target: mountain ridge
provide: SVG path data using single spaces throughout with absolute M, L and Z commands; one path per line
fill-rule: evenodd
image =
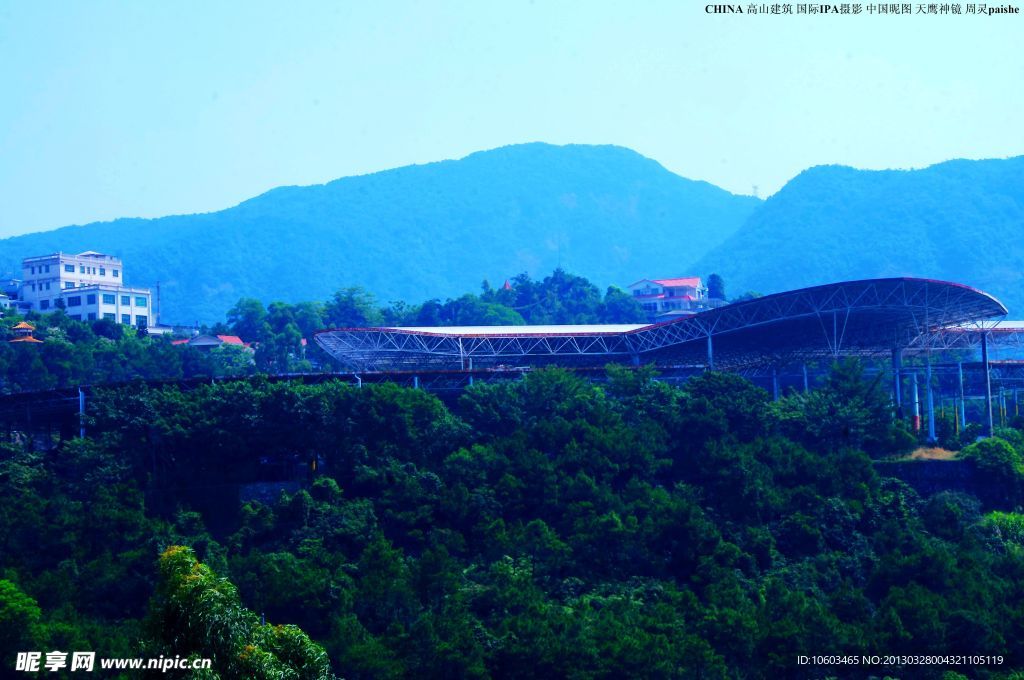
M 221 211 L 151 218 L 123 218 L 13 237 L 0 241 L 0 267 L 17 273 L 21 258 L 50 252 L 95 249 L 122 257 L 130 285 L 163 286 L 163 321 L 218 321 L 240 296 L 272 300 L 324 299 L 340 288 L 359 284 L 386 301 L 396 299 L 414 302 L 476 290 L 484 278 L 503 280 L 525 271 L 538 278 L 560 265 L 587 276 L 600 285 L 624 285 L 643 276 L 680 273 L 684 265 L 733 232 L 761 201 L 732 194 L 711 184 L 673 174 L 656 162 L 624 147 L 532 143 L 476 152 L 463 158 L 409 166 L 338 179 L 318 185 L 276 187 Z
M 64 227 L 0 240 L 0 267 L 16 273 L 22 257 L 58 251 L 101 250 L 124 258 L 128 285 L 162 287 L 163 320 L 181 323 L 218 321 L 240 297 L 290 301 L 323 300 L 340 287 L 363 286 L 384 301 L 418 302 L 476 291 L 484 278 L 498 282 L 526 271 L 538 279 L 559 265 L 605 286 L 625 286 L 641 277 L 721 274 L 731 296 L 750 290 L 767 293 L 842 280 L 887 276 L 931 277 L 968 284 L 991 293 L 1014 310 L 1024 305 L 1024 246 L 1016 245 L 1024 231 L 1024 156 L 983 160 L 953 159 L 919 169 L 864 170 L 833 164 L 809 167 L 764 201 L 676 175 L 657 162 L 625 147 L 610 145 L 552 145 L 536 142 L 474 152 L 462 158 L 406 166 L 309 185 L 276 187 L 223 210 L 152 218 L 129 218 Z
M 743 226 L 692 265 L 699 271 L 718 271 L 736 292 L 750 289 L 765 293 L 845 279 L 881 276 L 913 276 L 944 279 L 972 285 L 996 296 L 1013 309 L 1024 305 L 1024 294 L 1017 291 L 1024 276 L 1024 246 L 1017 245 L 1024 232 L 1024 156 L 974 161 L 956 158 L 918 170 L 858 170 L 844 166 L 815 166 L 800 173 L 764 203 L 747 219 Z

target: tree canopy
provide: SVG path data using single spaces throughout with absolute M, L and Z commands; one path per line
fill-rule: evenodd
M 220 677 L 720 677 L 776 678 L 798 675 L 798 654 L 941 654 L 985 652 L 1004 655 L 1005 664 L 970 667 L 974 677 L 1009 677 L 1024 657 L 1024 556 L 1020 499 L 980 500 L 962 491 L 925 494 L 881 473 L 871 458 L 905 450 L 881 408 L 875 381 L 849 362 L 836 366 L 817 392 L 773 400 L 765 391 L 734 375 L 707 372 L 677 386 L 661 382 L 651 367 L 610 367 L 606 382 L 594 382 L 562 370 L 533 371 L 513 382 L 478 383 L 447 403 L 425 392 L 386 385 L 271 381 L 263 377 L 191 387 L 126 385 L 96 391 L 89 405 L 88 438 L 65 441 L 57 451 L 35 451 L 25 442 L 0 442 L 0 658 L 20 649 L 92 649 L 109 656 L 168 655 L 210 657 Z M 965 447 L 961 464 L 979 466 L 1019 483 L 1023 435 L 1007 429 L 1005 438 Z M 916 676 L 920 667 L 872 668 L 879 676 Z M 842 425 L 824 426 L 815 420 L 826 410 Z M 842 676 L 844 669 L 818 667 L 813 673 Z

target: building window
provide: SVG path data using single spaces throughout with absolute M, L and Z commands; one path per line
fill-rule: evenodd
M 50 269 L 50 265 L 44 265 L 44 271 L 47 273 L 49 273 Z
M 145 315 L 136 315 L 136 326 L 140 328 L 146 328 L 148 321 L 148 317 Z
M 30 271 L 31 275 L 34 275 L 35 273 L 35 267 L 30 267 Z
M 106 320 L 115 321 L 116 319 L 116 314 L 114 313 L 104 313 L 103 315 L 103 319 Z
M 92 321 L 96 320 L 96 313 L 92 312 L 91 312 L 89 313 L 88 314 L 88 320 Z
M 117 269 L 113 269 L 112 271 L 112 275 L 114 278 L 118 278 L 119 276 L 119 270 Z
M 84 265 L 80 265 L 80 272 L 81 274 L 85 274 L 86 273 L 86 269 Z
M 126 325 L 130 325 L 131 321 L 131 315 L 129 314 L 122 314 L 121 317 L 121 323 Z
M 131 303 L 130 296 L 126 295 L 122 295 L 121 298 L 121 304 L 126 306 L 130 306 Z
M 147 297 L 137 296 L 135 299 L 136 306 L 143 307 L 147 307 Z
M 80 321 L 81 319 L 81 315 L 77 314 L 73 315 L 69 315 L 72 320 Z
M 113 294 L 103 294 L 102 298 L 103 304 L 113 305 L 116 304 L 116 296 Z
M 72 307 L 81 306 L 81 296 L 71 296 L 67 298 L 67 306 Z
M 31 284 L 31 288 L 34 293 L 36 290 L 36 284 L 32 283 L 34 284 Z
M 40 309 L 45 310 L 49 308 L 49 300 L 41 300 L 39 304 L 40 304 Z
M 70 273 L 74 273 L 74 265 L 70 264 L 65 264 L 64 267 L 64 271 Z
M 96 294 L 88 294 L 86 300 L 86 304 L 91 305 L 97 304 L 96 303 Z
M 46 283 L 45 284 L 45 288 L 46 290 L 50 290 L 50 283 L 48 282 Z
M 65 282 L 64 287 L 66 289 L 73 289 L 76 285 L 72 282 Z
M 104 276 L 106 275 L 106 271 L 105 268 L 101 267 L 99 270 L 99 272 L 100 276 Z

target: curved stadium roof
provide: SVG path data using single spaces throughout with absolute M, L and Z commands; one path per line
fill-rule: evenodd
M 1007 309 L 991 295 L 961 284 L 919 278 L 887 278 L 835 283 L 778 293 L 702 312 L 693 316 L 651 325 L 611 325 L 389 328 L 340 328 L 318 332 L 314 338 L 327 352 L 347 366 L 357 371 L 538 365 L 599 366 L 612 362 L 678 365 L 711 363 L 720 368 L 746 367 L 817 356 L 837 356 L 843 354 L 887 354 L 894 349 L 912 347 L 941 329 L 960 327 L 1007 315 Z

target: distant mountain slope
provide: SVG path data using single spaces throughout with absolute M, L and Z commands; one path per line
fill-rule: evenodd
M 1024 314 L 1024 156 L 1005 160 L 950 161 L 917 171 L 863 171 L 837 166 L 814 167 L 798 175 L 750 216 L 744 226 L 688 269 L 697 272 L 718 272 L 725 278 L 729 296 L 752 290 L 766 293 L 832 281 L 870 277 L 909 275 L 950 280 L 976 286 L 1000 298 L 1013 314 Z
M 130 284 L 161 286 L 165 322 L 217 321 L 242 296 L 291 301 L 324 299 L 341 287 L 360 285 L 386 300 L 418 301 L 476 291 L 485 277 L 498 286 L 504 279 L 525 271 L 540 278 L 559 264 L 598 283 L 626 285 L 639 278 L 697 273 L 684 268 L 735 231 L 761 202 L 752 197 L 736 196 L 707 183 L 685 179 L 631 150 L 610 146 L 553 146 L 539 143 L 506 147 L 473 154 L 461 160 L 406 167 L 364 176 L 344 178 L 319 186 L 277 188 L 225 211 L 151 219 L 121 219 L 0 240 L 0 271 L 20 272 L 20 258 L 57 251 L 74 252 L 90 249 L 122 256 Z

